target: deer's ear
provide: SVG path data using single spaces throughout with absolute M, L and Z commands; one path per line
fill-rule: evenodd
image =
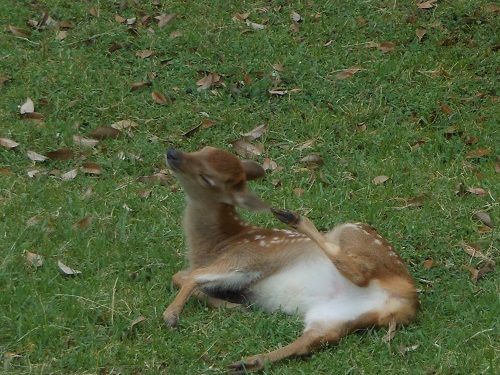
M 255 211 L 261 211 L 269 209 L 268 203 L 266 203 L 254 193 L 250 191 L 246 191 L 242 192 L 238 192 L 234 194 L 234 202 L 238 207 Z
M 260 164 L 257 163 L 251 160 L 243 160 L 242 163 L 246 176 L 247 180 L 252 180 L 263 177 L 265 175 L 265 171 Z

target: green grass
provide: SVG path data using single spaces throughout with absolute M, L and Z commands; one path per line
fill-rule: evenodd
M 263 122 L 270 126 L 264 138 L 265 154 L 284 167 L 251 187 L 272 204 L 305 212 L 324 231 L 342 221 L 365 221 L 375 225 L 398 249 L 418 282 L 422 307 L 416 322 L 400 330 L 390 344 L 382 343 L 383 329 L 354 334 L 304 360 L 286 360 L 266 370 L 266 374 L 492 374 L 498 371 L 498 271 L 488 274 L 475 285 L 463 265 L 478 263 L 459 248 L 460 241 L 479 243 L 484 253 L 498 259 L 498 228 L 484 234 L 472 214 L 485 209 L 498 224 L 499 216 L 495 149 L 498 145 L 498 13 L 491 12 L 487 1 L 440 1 L 435 9 L 420 11 L 413 1 L 281 1 L 164 1 L 157 7 L 144 0 L 119 11 L 117 1 L 1 1 L 1 30 L 8 25 L 23 27 L 46 8 L 53 18 L 74 23 L 64 41 L 55 40 L 56 30 L 32 31 L 27 41 L 4 31 L 0 35 L 0 74 L 12 78 L 0 87 L 0 135 L 21 143 L 15 150 L 0 149 L 0 168 L 9 169 L 13 175 L 0 175 L 0 354 L 15 353 L 23 356 L 4 363 L 5 373 L 64 374 L 73 373 L 126 374 L 217 374 L 235 360 L 291 342 L 303 329 L 297 317 L 209 309 L 194 300 L 188 303 L 177 331 L 164 329 L 160 314 L 175 294 L 169 278 L 186 265 L 180 219 L 184 203 L 181 189 L 147 185 L 137 181 L 138 176 L 153 174 L 163 168 L 163 151 L 170 145 L 191 151 L 208 144 L 229 149 L 231 141 Z M 37 169 L 66 171 L 80 166 L 84 160 L 101 164 L 103 174 L 96 178 L 80 174 L 70 182 L 45 174 L 29 179 L 27 170 L 34 168 L 25 151 L 45 152 L 68 146 L 78 153 L 74 160 L 39 163 Z M 87 135 L 93 128 L 128 118 L 140 124 L 130 137 L 102 141 L 94 152 L 73 145 L 73 134 Z M 116 13 L 129 17 L 176 12 L 178 17 L 161 30 L 154 21 L 132 33 L 113 19 Z M 313 184 L 297 161 L 310 152 L 319 152 L 326 161 Z M 216 72 L 224 76 L 225 86 L 205 93 L 195 90 L 201 71 Z M 19 118 L 17 106 L 30 96 L 46 119 L 41 123 Z M 274 63 L 284 64 L 280 87 L 302 90 L 282 97 L 271 97 Z M 203 121 L 205 111 L 218 124 L 187 139 L 180 134 Z M 252 31 L 243 22 L 231 20 L 233 13 L 248 11 L 250 21 L 267 24 L 266 30 Z M 44 255 L 44 266 L 35 270 L 25 262 L 25 250 Z M 58 273 L 57 260 L 82 271 L 81 277 L 65 278 Z M 454 194 L 458 185 L 484 188 L 490 193 L 484 196 Z M 424 195 L 423 207 L 399 209 L 400 200 Z M 364 68 L 348 80 L 336 80 L 337 71 L 355 66 Z M 395 51 L 385 54 L 363 43 L 395 42 Z M 147 79 L 154 72 L 153 86 L 130 93 L 130 83 Z M 176 100 L 162 107 L 150 98 L 155 89 Z M 292 10 L 305 17 L 298 33 L 290 33 Z M 468 151 L 489 147 L 489 156 L 466 160 Z M 87 215 L 94 219 L 85 230 L 74 230 L 71 225 Z M 251 215 L 248 219 L 266 226 L 276 225 L 271 217 Z M 155 56 L 141 60 L 134 53 L 145 48 L 155 50 Z M 377 174 L 392 177 L 384 185 L 375 185 L 370 182 Z M 148 319 L 131 331 L 127 327 L 139 314 Z M 296 146 L 314 138 L 313 149 L 300 151 Z M 418 27 L 428 31 L 420 43 L 414 33 Z M 124 48 L 110 54 L 107 48 L 116 41 Z M 100 7 L 99 19 L 88 14 L 90 6 Z M 253 79 L 249 86 L 238 85 L 246 73 Z M 143 189 L 153 189 L 148 200 L 137 195 Z M 416 350 L 401 354 L 399 348 L 419 345 Z M 426 271 L 423 260 L 434 259 L 434 267 Z M 306 191 L 300 199 L 292 193 L 298 186 Z M 478 137 L 476 145 L 465 142 L 466 136 Z M 173 30 L 182 30 L 183 36 L 170 39 Z M 427 141 L 414 151 L 410 146 L 421 140 Z M 446 114 L 439 105 L 447 104 L 453 112 Z M 40 221 L 28 227 L 27 223 L 35 215 Z M 87 198 L 82 195 L 91 186 L 94 194 Z M 142 157 L 119 159 L 119 153 Z M 430 70 L 448 73 L 433 78 Z M 451 126 L 457 132 L 445 136 Z

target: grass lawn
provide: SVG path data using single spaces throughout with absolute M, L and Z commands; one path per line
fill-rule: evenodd
M 196 300 L 189 301 L 176 331 L 165 329 L 160 315 L 175 293 L 169 278 L 186 265 L 181 225 L 184 193 L 168 174 L 161 176 L 162 184 L 138 179 L 164 170 L 164 152 L 170 145 L 190 151 L 209 145 L 231 149 L 231 142 L 263 122 L 269 129 L 260 140 L 266 150 L 254 160 L 271 159 L 283 168 L 252 184 L 254 191 L 274 205 L 304 212 L 324 231 L 343 221 L 365 221 L 377 227 L 398 249 L 418 283 L 422 308 L 415 323 L 400 329 L 389 344 L 382 340 L 386 330 L 371 330 L 347 337 L 337 346 L 325 348 L 305 360 L 286 360 L 265 370 L 269 374 L 493 374 L 499 371 L 498 271 L 488 272 L 475 283 L 466 267 L 481 268 L 481 259 L 465 253 L 461 242 L 477 245 L 486 257 L 498 260 L 499 166 L 495 148 L 500 144 L 498 90 L 499 8 L 488 1 L 440 0 L 430 9 L 419 9 L 414 0 L 262 1 L 130 1 L 120 10 L 120 1 L 4 0 L 0 1 L 0 137 L 18 142 L 17 148 L 0 147 L 0 351 L 4 373 L 63 374 L 222 374 L 229 362 L 290 343 L 303 329 L 300 319 L 283 315 L 208 309 Z M 75 144 L 74 135 L 88 136 L 95 128 L 127 119 L 138 124 L 115 138 L 103 139 L 93 148 Z M 26 152 L 46 153 L 63 148 L 74 151 L 67 160 L 30 161 Z M 30 97 L 44 121 L 23 118 L 18 107 Z M 312 172 L 299 160 L 311 152 L 321 154 L 325 164 Z M 200 91 L 196 82 L 210 72 L 219 74 L 219 83 Z M 251 221 L 265 226 L 278 225 L 269 215 L 245 215 Z M 58 269 L 58 261 L 82 272 L 78 277 L 64 277 Z M 26 260 L 26 251 L 44 256 L 43 266 L 36 268 Z M 52 17 L 37 29 L 27 25 L 29 19 L 40 20 L 44 9 Z M 176 17 L 161 28 L 153 15 L 176 13 Z M 487 212 L 493 221 L 493 229 L 474 218 L 477 212 Z M 199 124 L 204 124 L 188 138 L 182 134 Z M 83 172 L 81 166 L 100 171 L 98 176 Z M 390 177 L 383 184 L 372 183 L 376 176 Z M 149 83 L 131 92 L 132 82 Z M 304 18 L 294 25 L 292 11 Z M 141 316 L 147 319 L 131 327 L 132 321 Z M 77 176 L 60 177 L 75 168 Z M 156 101 L 152 97 L 153 90 L 162 94 Z

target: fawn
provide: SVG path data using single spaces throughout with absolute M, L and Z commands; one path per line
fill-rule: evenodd
M 182 308 L 191 295 L 206 300 L 209 305 L 234 307 L 240 304 L 249 304 L 270 312 L 278 310 L 290 314 L 299 313 L 305 318 L 305 328 L 302 335 L 292 343 L 273 351 L 256 355 L 230 365 L 231 372 L 238 374 L 262 369 L 265 365 L 291 356 L 304 355 L 326 343 L 336 343 L 344 336 L 356 330 L 376 326 L 392 326 L 408 323 L 414 318 L 419 304 L 413 279 L 392 246 L 371 227 L 361 223 L 339 224 L 326 234 L 320 233 L 308 219 L 288 211 L 273 209 L 247 189 L 247 181 L 262 177 L 265 173 L 261 166 L 253 161 L 241 160 L 227 151 L 206 147 L 197 152 L 187 153 L 172 149 L 168 150 L 166 157 L 167 163 L 179 180 L 188 196 L 183 225 L 188 247 L 189 268 L 175 274 L 171 280 L 181 289 L 162 315 L 168 327 L 176 327 Z M 252 210 L 270 210 L 277 218 L 290 226 L 293 230 L 259 228 L 243 222 L 235 211 L 235 206 Z

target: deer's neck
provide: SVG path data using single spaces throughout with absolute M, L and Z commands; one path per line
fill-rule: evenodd
M 218 256 L 217 245 L 228 238 L 238 234 L 246 228 L 246 224 L 241 220 L 235 209 L 232 205 L 221 203 L 204 203 L 188 201 L 184 217 L 184 227 L 188 248 L 188 257 L 191 268 L 199 267 L 209 263 Z

